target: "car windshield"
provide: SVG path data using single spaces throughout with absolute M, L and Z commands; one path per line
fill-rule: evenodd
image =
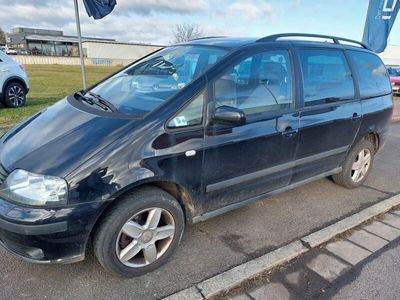
M 131 114 L 141 116 L 153 110 L 163 102 L 176 94 L 206 70 L 210 66 L 216 63 L 220 58 L 226 54 L 227 50 L 212 47 L 180 45 L 165 48 L 139 61 L 106 80 L 87 92 L 84 96 L 92 98 L 95 96 L 108 102 L 120 113 L 127 114 Z

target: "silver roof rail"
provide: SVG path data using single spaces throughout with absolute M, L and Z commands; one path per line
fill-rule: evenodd
M 337 44 L 341 44 L 340 41 L 356 44 L 360 46 L 365 49 L 371 50 L 370 48 L 361 42 L 345 38 L 327 35 L 312 34 L 294 33 L 285 33 L 283 34 L 277 34 L 264 37 L 257 40 L 257 42 L 271 42 L 276 41 L 282 38 L 288 38 L 292 37 L 299 38 L 303 37 L 316 38 L 329 39 L 333 41 L 333 43 Z

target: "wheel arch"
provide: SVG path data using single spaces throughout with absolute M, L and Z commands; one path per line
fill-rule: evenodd
M 143 188 L 150 187 L 154 187 L 159 188 L 168 193 L 176 199 L 180 205 L 183 211 L 185 218 L 186 223 L 192 223 L 192 220 L 195 215 L 195 208 L 193 203 L 192 198 L 186 189 L 180 185 L 176 183 L 171 181 L 159 180 L 150 181 L 138 183 L 124 189 L 116 195 L 115 199 L 111 201 L 103 210 L 99 215 L 91 229 L 89 237 L 92 238 L 97 229 L 99 224 L 109 209 L 118 204 L 119 199 L 126 194 L 134 192 Z
M 379 133 L 376 129 L 375 126 L 374 126 L 367 129 L 363 130 L 360 131 L 355 139 L 349 148 L 350 149 L 356 145 L 361 141 L 363 140 L 367 140 L 371 142 L 374 146 L 374 154 L 376 154 L 381 147 L 381 138 Z
M 374 146 L 375 153 L 379 150 L 380 146 L 380 138 L 378 133 L 373 131 L 372 131 L 364 135 L 364 140 L 365 139 L 371 142 Z
M 26 82 L 21 78 L 17 76 L 13 76 L 9 78 L 4 82 L 2 89 L 2 94 L 4 98 L 6 88 L 10 83 L 15 82 L 21 84 L 25 90 L 25 92 L 28 92 L 28 88 Z

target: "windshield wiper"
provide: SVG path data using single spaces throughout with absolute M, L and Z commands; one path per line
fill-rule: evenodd
M 99 95 L 95 93 L 89 91 L 88 94 L 97 100 L 96 104 L 99 106 L 100 106 L 105 110 L 109 110 L 112 112 L 116 111 L 117 110 L 115 106 L 110 102 L 106 100 Z
M 74 94 L 74 98 L 77 100 L 79 100 L 79 99 L 91 105 L 92 105 L 96 104 L 90 99 L 86 97 L 81 93 L 83 92 L 77 92 Z
M 93 102 L 94 98 L 90 98 L 82 94 L 82 92 L 77 92 L 74 94 L 74 98 L 77 100 L 80 100 L 92 106 L 94 105 L 104 110 L 105 111 L 111 111 L 113 110 L 109 107 L 105 105 L 100 103 L 99 100 Z

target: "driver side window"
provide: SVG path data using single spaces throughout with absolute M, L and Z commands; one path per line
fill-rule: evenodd
M 275 111 L 287 109 L 291 107 L 293 103 L 291 69 L 289 54 L 287 50 L 277 50 L 260 53 L 247 58 L 228 70 L 214 82 L 214 97 L 216 108 L 223 106 L 230 106 L 242 110 L 248 116 L 256 115 L 271 111 Z

